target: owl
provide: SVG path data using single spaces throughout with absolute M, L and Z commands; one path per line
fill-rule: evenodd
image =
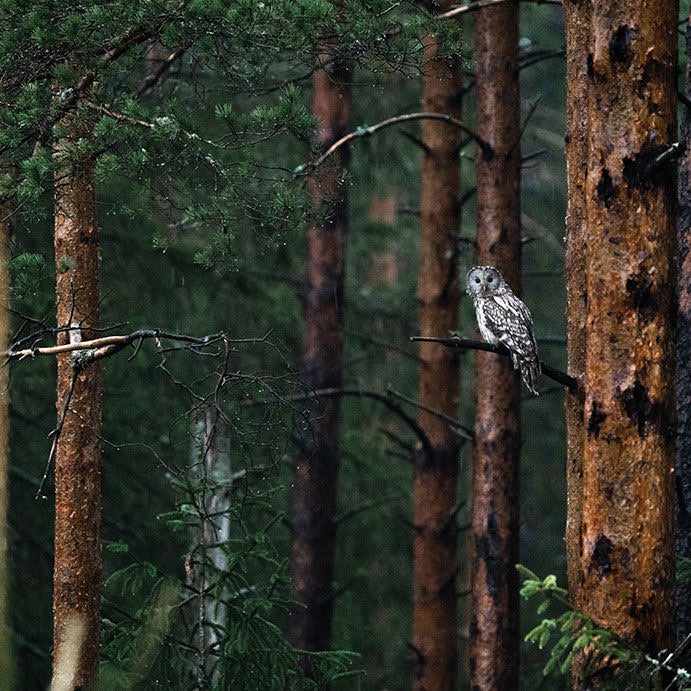
M 514 294 L 497 269 L 491 266 L 476 266 L 471 268 L 467 275 L 467 292 L 473 299 L 479 329 L 484 340 L 493 345 L 504 345 L 511 353 L 514 369 L 519 369 L 524 383 L 533 394 L 539 395 L 536 389 L 537 380 L 541 370 L 536 343 L 533 332 L 533 321 L 530 312 L 524 303 Z

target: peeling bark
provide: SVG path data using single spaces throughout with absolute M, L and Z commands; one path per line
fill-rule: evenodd
M 519 549 L 519 468 L 521 441 L 520 416 L 520 379 L 508 360 L 489 353 L 476 352 L 476 380 L 477 402 L 475 426 L 476 449 L 473 473 L 473 550 L 470 644 L 471 688 L 476 689 L 518 689 L 519 649 L 519 587 L 516 566 Z M 493 148 L 494 155 L 477 157 L 477 264 L 496 266 L 516 293 L 520 295 L 521 279 L 520 209 L 520 109 L 518 67 L 518 1 L 478 10 L 476 24 L 476 130 Z
M 566 156 L 567 171 L 568 201 L 566 221 L 566 254 L 565 259 L 567 306 L 567 337 L 568 373 L 583 383 L 585 375 L 586 271 L 586 204 L 585 187 L 588 164 L 588 137 L 587 103 L 588 81 L 586 68 L 590 39 L 590 3 L 577 0 L 564 0 L 567 50 Z M 580 608 L 580 553 L 581 543 L 584 424 L 584 399 L 576 393 L 566 393 L 567 451 L 567 515 L 565 536 L 570 600 L 573 607 Z
M 74 386 L 57 444 L 55 466 L 54 659 L 54 678 L 75 687 L 87 688 L 95 682 L 98 668 L 101 584 L 101 553 L 100 534 L 101 512 L 101 364 L 95 363 L 74 371 L 70 354 L 57 355 L 57 415 L 62 414 L 70 389 Z M 69 135 L 57 144 L 55 156 L 60 160 L 55 178 L 55 256 L 57 275 L 57 327 L 74 327 L 58 334 L 58 345 L 94 337 L 99 318 L 99 247 L 100 231 L 97 222 L 92 161 L 85 157 L 75 162 L 67 162 L 64 150 L 85 133 L 71 115 L 62 122 Z M 65 670 L 70 669 L 70 656 L 77 654 L 79 663 L 70 672 L 71 680 L 64 677 Z
M 686 74 L 685 95 L 687 99 L 682 124 L 682 140 L 686 147 L 685 154 L 680 164 L 678 186 L 678 255 L 679 259 L 677 333 L 677 415 L 678 419 L 677 434 L 676 471 L 680 486 L 677 499 L 677 539 L 676 552 L 691 559 L 691 314 L 691 105 L 691 17 L 686 29 Z M 691 631 L 691 583 L 687 582 L 677 586 L 677 642 L 681 643 Z M 691 649 L 688 648 L 680 663 L 688 669 L 691 664 Z
M 413 627 L 413 646 L 416 652 L 412 668 L 412 689 L 450 690 L 455 688 L 457 673 L 456 579 L 457 575 L 458 535 L 455 511 L 456 502 L 460 440 L 445 421 L 420 409 L 417 422 L 429 440 L 431 452 L 418 443 L 414 454 Z M 460 231 L 460 131 L 439 121 L 423 120 L 421 127 L 423 154 L 421 185 L 421 233 L 418 289 L 420 334 L 430 336 L 457 330 L 460 292 L 458 277 L 457 239 Z M 435 343 L 420 342 L 419 397 L 420 405 L 440 411 L 453 418 L 457 418 L 460 375 L 459 353 Z M 438 37 L 431 34 L 424 38 L 423 110 L 461 118 L 462 68 L 460 55 L 441 56 Z M 438 2 L 438 11 L 448 10 L 452 2 Z
M 675 178 L 672 164 L 653 169 L 649 163 L 676 140 L 676 26 L 678 6 L 674 0 L 621 0 L 617 3 L 593 2 L 589 53 L 586 64 L 588 83 L 588 171 L 586 187 L 587 239 L 587 284 L 585 433 L 583 459 L 583 495 L 580 567 L 582 609 L 600 623 L 646 651 L 659 651 L 672 643 L 674 459 L 675 402 L 674 390 Z
M 333 610 L 333 580 L 338 469 L 339 465 L 339 397 L 323 398 L 307 397 L 295 428 L 297 449 L 294 464 L 291 564 L 293 584 L 293 599 L 306 605 L 295 610 L 291 616 L 290 631 L 291 641 L 297 648 L 311 651 L 328 649 L 331 644 L 331 629 Z M 300 371 L 300 388 L 305 394 L 322 389 L 341 388 L 342 375 L 344 301 L 343 297 L 347 227 L 347 194 L 343 179 L 348 163 L 348 148 L 344 147 L 309 177 L 308 187 L 314 206 L 316 219 L 307 230 L 307 276 L 305 285 L 303 315 L 303 341 Z M 334 59 L 334 51 L 326 47 L 319 61 L 328 66 L 315 72 L 313 87 L 313 112 L 318 123 L 317 144 L 323 151 L 349 130 L 351 99 L 351 73 L 347 67 Z

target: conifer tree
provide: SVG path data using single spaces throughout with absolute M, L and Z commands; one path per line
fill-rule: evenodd
M 661 0 L 652 3 L 624 2 L 608 5 L 593 2 L 587 35 L 589 51 L 586 63 L 578 63 L 587 80 L 587 129 L 588 163 L 584 197 L 587 294 L 585 341 L 585 385 L 582 518 L 580 531 L 568 532 L 570 570 L 579 569 L 580 607 L 596 621 L 645 651 L 668 647 L 672 639 L 673 555 L 673 483 L 674 373 L 673 293 L 674 289 L 675 207 L 672 156 L 676 134 L 676 90 L 675 86 L 677 2 Z M 581 166 L 578 158 L 571 160 L 575 170 Z M 567 21 L 582 19 L 570 12 Z
M 303 297 L 303 332 L 299 387 L 308 395 L 307 402 L 296 419 L 297 452 L 294 459 L 291 564 L 294 599 L 304 607 L 296 608 L 291 617 L 291 641 L 299 649 L 310 651 L 330 649 L 334 596 L 332 586 L 334 565 L 340 425 L 339 421 L 340 397 L 311 397 L 312 391 L 340 388 L 342 380 L 344 301 L 344 283 L 348 216 L 345 177 L 348 161 L 348 148 L 343 146 L 336 156 L 310 175 L 307 187 L 314 206 L 314 217 L 307 230 L 306 282 Z M 322 151 L 345 135 L 349 128 L 351 104 L 351 70 L 339 55 L 337 45 L 326 43 L 319 50 L 317 70 L 314 75 L 312 105 L 314 117 L 317 123 L 316 146 Z
M 429 446 L 418 443 L 414 456 L 413 623 L 413 689 L 453 689 L 456 683 L 458 662 L 456 627 L 458 555 L 457 490 L 460 438 L 445 420 L 420 408 L 417 422 L 429 441 Z M 419 330 L 422 335 L 431 336 L 457 330 L 460 293 L 458 275 L 458 238 L 460 231 L 460 160 L 461 130 L 439 121 L 423 120 L 421 126 L 422 169 L 421 174 L 421 219 L 420 261 L 418 274 Z M 463 76 L 460 44 L 445 50 L 440 34 L 428 33 L 424 38 L 423 87 L 423 112 L 439 113 L 461 120 Z M 457 418 L 460 375 L 460 354 L 435 343 L 421 342 L 419 351 L 418 398 L 421 407 L 434 410 L 452 418 Z M 448 9 L 452 2 L 439 2 L 435 7 L 438 13 Z
M 517 689 L 519 656 L 519 601 L 517 572 L 519 533 L 519 465 L 521 450 L 520 402 L 521 383 L 509 360 L 490 353 L 476 352 L 476 373 L 475 456 L 473 464 L 472 573 L 470 663 L 471 685 L 485 688 Z M 476 88 L 476 131 L 491 147 L 491 155 L 478 155 L 476 166 L 477 190 L 477 264 L 496 266 L 515 293 L 521 289 L 520 184 L 520 108 L 518 70 L 518 2 L 508 2 L 497 6 L 479 9 L 476 14 L 475 34 Z

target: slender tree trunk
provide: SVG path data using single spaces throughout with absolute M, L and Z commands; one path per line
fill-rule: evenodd
M 586 204 L 585 187 L 588 163 L 587 97 L 588 81 L 586 69 L 590 38 L 590 3 L 577 0 L 565 0 L 567 58 L 566 149 L 568 198 L 566 222 L 566 266 L 568 373 L 583 383 L 585 372 L 586 277 L 585 272 L 586 250 Z M 567 450 L 567 501 L 566 542 L 569 592 L 572 605 L 579 609 L 581 605 L 580 595 L 581 585 L 580 557 L 582 510 L 582 494 L 584 427 L 584 409 L 582 397 L 575 393 L 566 393 Z
M 457 673 L 457 597 L 456 593 L 458 538 L 456 515 L 459 439 L 444 421 L 421 410 L 418 417 L 419 425 L 429 439 L 432 453 L 426 452 L 420 443 L 416 448 L 414 468 L 414 517 L 413 570 L 414 589 L 413 632 L 413 689 L 448 690 L 455 688 Z M 421 233 L 418 289 L 420 334 L 431 336 L 458 329 L 459 294 L 457 244 L 460 231 L 460 131 L 440 122 L 424 119 L 421 126 L 423 149 L 421 189 Z M 421 405 L 440 411 L 453 418 L 457 418 L 460 374 L 458 353 L 437 344 L 424 342 L 420 344 L 419 401 Z M 431 34 L 424 38 L 423 110 L 446 114 L 461 119 L 462 67 L 459 47 L 456 56 L 440 56 L 439 36 Z M 452 3 L 446 0 L 437 4 L 440 11 L 448 9 Z
M 519 598 L 516 566 L 519 550 L 519 466 L 521 442 L 520 417 L 520 380 L 510 361 L 490 353 L 478 352 L 476 356 L 476 384 L 477 398 L 473 484 L 473 547 L 470 658 L 471 685 L 474 689 L 518 689 L 519 645 Z M 510 2 L 496 7 L 478 10 L 476 21 L 476 131 L 493 147 L 493 155 L 477 155 L 477 264 L 496 266 L 516 293 L 521 291 L 520 197 L 520 106 L 518 72 L 518 2 Z
M 686 78 L 685 91 L 686 101 L 682 125 L 682 139 L 686 147 L 679 171 L 678 192 L 679 205 L 678 218 L 678 248 L 679 264 L 677 334 L 677 414 L 678 418 L 676 470 L 679 486 L 677 505 L 677 553 L 691 559 L 691 256 L 691 16 L 686 29 Z M 677 587 L 677 640 L 680 644 L 691 631 L 691 584 L 687 581 Z M 687 652 L 680 663 L 688 669 L 691 664 L 691 649 L 687 648 Z
M 96 362 L 81 369 L 73 355 L 57 355 L 57 404 L 59 428 L 55 462 L 55 492 L 56 497 L 54 584 L 54 687 L 59 688 L 88 687 L 96 681 L 98 666 L 101 581 L 101 555 L 100 534 L 101 512 L 101 366 Z M 94 338 L 99 318 L 99 229 L 96 216 L 93 163 L 85 157 L 75 162 L 59 163 L 55 178 L 55 256 L 57 276 L 57 327 L 69 329 L 58 333 L 58 345 Z M 84 134 L 71 115 L 63 123 L 69 135 L 56 146 L 56 158 L 64 160 L 65 149 Z
M 10 400 L 9 379 L 9 363 L 1 363 L 0 368 L 0 688 L 12 689 L 13 673 L 13 657 L 9 616 L 8 543 L 9 465 L 9 404 Z M 10 335 L 10 280 L 8 266 L 10 254 L 12 204 L 0 204 L 0 352 L 5 352 L 8 347 Z
M 228 625 L 226 604 L 219 600 L 219 591 L 216 586 L 213 593 L 206 592 L 223 577 L 227 564 L 226 554 L 221 546 L 230 539 L 230 520 L 231 474 L 229 440 L 226 431 L 226 425 L 219 415 L 218 409 L 213 405 L 207 409 L 194 437 L 193 481 L 200 487 L 198 499 L 204 512 L 201 528 L 192 530 L 190 536 L 190 553 L 198 555 L 194 572 L 198 579 L 195 585 L 204 594 L 198 601 L 197 614 L 199 621 L 197 641 L 197 653 L 194 660 L 194 673 L 199 688 L 217 688 L 221 678 L 217 662 L 221 652 L 218 648 L 222 633 Z
M 294 468 L 291 565 L 293 584 L 293 598 L 305 606 L 296 609 L 291 617 L 290 634 L 293 645 L 300 649 L 311 651 L 328 649 L 331 644 L 335 534 L 334 516 L 336 511 L 339 458 L 339 397 L 307 401 L 297 420 L 295 433 L 297 446 Z M 300 387 L 305 392 L 341 386 L 342 370 L 344 303 L 343 299 L 347 226 L 347 196 L 343 174 L 348 164 L 348 149 L 343 147 L 309 178 L 309 191 L 315 206 L 315 220 L 307 229 L 307 274 L 303 312 L 303 342 L 300 369 Z M 326 66 L 315 73 L 313 85 L 313 112 L 318 123 L 317 144 L 323 150 L 346 133 L 349 126 L 351 101 L 350 72 L 327 46 L 318 60 Z M 303 665 L 309 672 L 309 663 L 306 658 Z
M 583 460 L 583 494 L 580 565 L 582 609 L 600 623 L 650 652 L 668 647 L 672 641 L 675 395 L 674 391 L 675 183 L 674 164 L 656 165 L 655 159 L 676 140 L 676 110 L 677 2 L 673 0 L 621 0 L 614 2 L 592 2 L 591 40 L 588 58 L 588 173 L 586 187 L 587 237 L 587 282 L 585 438 Z

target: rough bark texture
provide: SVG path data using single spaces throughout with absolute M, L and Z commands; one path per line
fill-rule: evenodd
M 586 188 L 587 219 L 586 426 L 583 463 L 583 511 L 581 556 L 582 608 L 597 621 L 644 649 L 658 651 L 672 643 L 674 459 L 675 401 L 674 389 L 675 189 L 674 164 L 655 167 L 652 160 L 676 140 L 676 105 L 677 3 L 673 0 L 621 0 L 615 3 L 599 0 L 592 3 L 591 43 L 587 61 L 588 83 L 588 172 Z
M 54 652 L 54 675 L 64 681 L 64 672 L 71 664 L 67 657 L 79 649 L 79 660 L 70 683 L 75 687 L 89 687 L 96 679 L 98 664 L 101 584 L 101 556 L 100 533 L 101 511 L 101 368 L 99 362 L 74 371 L 70 354 L 57 355 L 57 405 L 59 425 L 69 396 L 69 403 L 57 444 L 55 470 Z M 93 338 L 99 317 L 99 229 L 96 216 L 93 165 L 87 158 L 74 163 L 59 165 L 55 180 L 55 255 L 57 275 L 57 327 L 73 327 L 58 334 L 58 345 Z M 81 135 L 78 126 L 71 119 L 63 123 L 74 140 Z M 60 159 L 68 138 L 57 145 L 56 156 Z
M 679 205 L 678 214 L 678 253 L 679 261 L 677 335 L 677 413 L 678 419 L 676 472 L 679 479 L 679 490 L 677 498 L 677 553 L 691 559 L 691 359 L 691 104 L 691 17 L 686 29 L 686 76 L 685 95 L 688 100 L 685 107 L 682 125 L 682 140 L 687 147 L 679 169 L 678 192 Z M 677 587 L 677 640 L 680 644 L 691 631 L 691 584 L 687 581 Z M 691 648 L 687 648 L 686 654 L 680 663 L 688 669 L 691 664 Z
M 339 464 L 339 397 L 307 401 L 296 423 L 297 448 L 294 469 L 291 564 L 293 584 L 293 599 L 305 605 L 292 613 L 290 630 L 292 643 L 303 650 L 322 650 L 330 648 L 333 599 L 332 591 L 338 470 Z M 343 177 L 348 161 L 348 147 L 343 147 L 311 176 L 308 184 L 318 218 L 307 230 L 307 272 L 303 312 L 303 341 L 300 371 L 300 387 L 304 392 L 341 387 L 342 370 L 344 302 L 343 298 L 347 221 L 347 197 Z M 320 148 L 326 148 L 346 133 L 349 127 L 351 94 L 349 69 L 333 59 L 332 51 L 327 50 L 320 59 L 329 66 L 315 73 L 313 87 L 313 112 L 319 125 L 317 141 Z
M 412 688 L 422 690 L 450 690 L 454 688 L 457 674 L 456 580 L 458 535 L 456 517 L 459 439 L 444 421 L 421 410 L 417 421 L 430 441 L 431 455 L 420 445 L 416 448 L 414 468 L 414 512 L 413 577 L 414 583 Z M 460 162 L 459 157 L 460 131 L 444 123 L 428 120 L 422 122 L 423 159 L 421 185 L 421 234 L 418 290 L 420 334 L 432 336 L 458 329 L 459 295 L 457 241 L 460 230 Z M 453 418 L 457 418 L 460 373 L 459 354 L 438 344 L 422 342 L 420 346 L 419 401 L 421 405 L 440 411 Z M 439 57 L 438 37 L 428 34 L 424 41 L 423 110 L 461 118 L 462 67 L 460 57 Z M 441 2 L 440 11 L 448 9 L 452 2 Z
M 519 600 L 517 571 L 519 536 L 519 465 L 521 441 L 520 422 L 520 380 L 510 361 L 494 354 L 478 352 L 476 356 L 476 380 L 477 402 L 475 429 L 476 450 L 473 477 L 473 551 L 470 638 L 471 688 L 511 690 L 518 687 L 519 648 Z M 493 156 L 477 154 L 477 264 L 496 266 L 516 293 L 521 291 L 520 201 L 519 196 L 521 154 L 519 142 L 520 114 L 518 71 L 518 2 L 511 2 L 479 10 L 476 19 L 476 130 L 493 148 Z
M 586 204 L 585 187 L 588 167 L 587 110 L 588 79 L 586 69 L 590 37 L 590 3 L 579 0 L 564 0 L 567 50 L 566 156 L 567 170 L 568 202 L 566 221 L 566 255 L 567 333 L 568 373 L 583 383 L 585 371 L 586 276 L 585 272 L 586 250 Z M 572 606 L 580 608 L 580 559 L 582 512 L 582 491 L 584 428 L 584 411 L 583 398 L 576 393 L 566 394 L 567 452 L 567 499 L 566 544 L 569 591 Z
M 9 364 L 4 362 L 0 366 L 0 688 L 12 688 L 13 670 L 13 660 L 9 619 L 8 560 L 8 530 L 9 474 L 8 462 L 9 456 Z M 10 315 L 8 309 L 10 305 L 10 280 L 8 266 L 10 255 L 11 223 L 12 204 L 0 204 L 0 353 L 7 350 L 10 334 Z

